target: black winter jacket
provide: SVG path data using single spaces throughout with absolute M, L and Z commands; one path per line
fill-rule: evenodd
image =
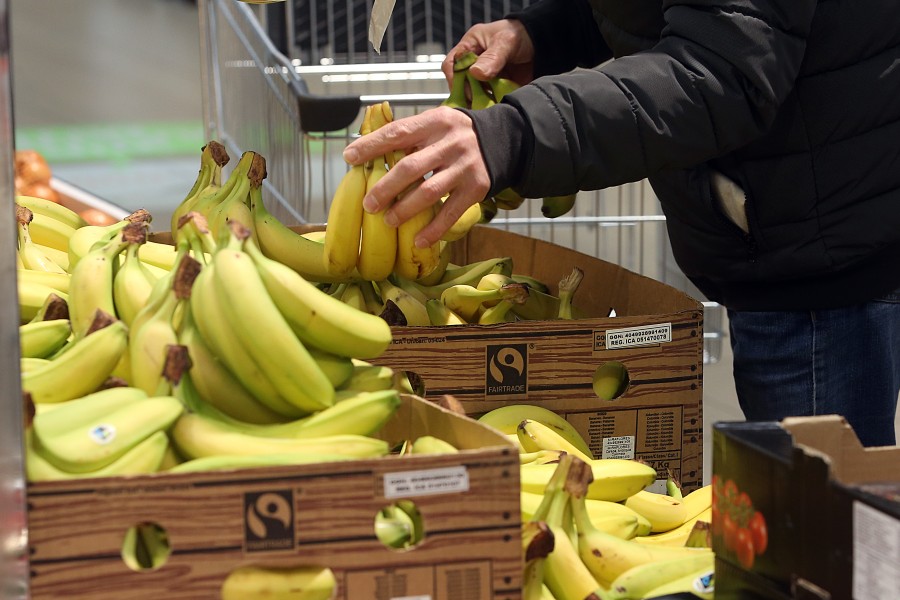
M 743 310 L 784 310 L 840 307 L 866 301 L 900 287 L 900 0 L 581 0 L 543 0 L 517 15 L 532 37 L 536 49 L 535 80 L 490 109 L 471 113 L 492 181 L 492 192 L 510 186 L 530 198 L 608 187 L 648 177 L 662 205 L 675 257 L 680 267 L 709 299 Z M 746 195 L 747 234 L 725 216 L 713 195 L 710 177 L 715 170 L 737 183 Z

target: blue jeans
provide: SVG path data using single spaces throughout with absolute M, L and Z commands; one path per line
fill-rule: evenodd
M 749 421 L 769 421 L 791 416 L 838 414 L 848 420 L 864 446 L 883 446 L 896 444 L 894 422 L 900 390 L 900 289 L 882 298 L 862 304 L 834 310 L 756 312 L 728 310 L 734 361 L 734 377 L 739 403 Z

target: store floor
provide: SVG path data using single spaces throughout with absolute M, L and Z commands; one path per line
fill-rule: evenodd
M 170 214 L 192 184 L 198 168 L 199 149 L 204 142 L 200 65 L 199 28 L 196 3 L 186 0 L 10 0 L 14 105 L 17 148 L 36 148 L 47 156 L 56 175 L 126 209 L 148 208 L 159 226 L 167 229 Z M 720 420 L 742 420 L 731 377 L 731 355 L 726 338 L 719 361 L 704 368 L 705 474 L 710 475 L 712 424 Z

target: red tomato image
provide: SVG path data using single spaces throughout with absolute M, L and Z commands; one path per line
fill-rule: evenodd
M 764 516 L 761 512 L 755 511 L 749 521 L 748 526 L 751 536 L 756 554 L 762 554 L 766 549 L 768 541 L 767 527 Z
M 736 551 L 738 524 L 727 511 L 722 518 L 722 533 L 726 549 L 732 551 Z
M 735 552 L 738 560 L 742 567 L 746 569 L 751 569 L 754 561 L 755 554 L 756 554 L 750 530 L 747 528 L 741 527 L 736 529 L 735 538 Z

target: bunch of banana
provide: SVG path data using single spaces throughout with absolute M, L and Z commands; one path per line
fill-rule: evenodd
M 158 470 L 169 445 L 169 440 L 166 432 L 181 414 L 183 409 L 181 401 L 169 396 L 149 396 L 140 389 L 128 387 L 114 387 L 70 399 L 48 409 L 39 403 L 31 425 L 26 431 L 26 468 L 28 479 L 34 481 L 153 473 Z
M 412 501 L 406 500 L 400 500 L 384 507 L 376 514 L 375 523 L 375 533 L 377 538 L 386 546 L 393 549 L 407 549 L 421 542 L 424 536 L 424 527 L 421 513 Z
M 441 264 L 441 246 L 438 242 L 426 248 L 418 248 L 414 242 L 415 237 L 434 217 L 434 209 L 422 211 L 395 228 L 384 221 L 384 209 L 376 213 L 369 213 L 363 210 L 362 201 L 367 190 L 372 188 L 402 157 L 402 153 L 393 152 L 377 158 L 364 165 L 357 165 L 350 168 L 338 186 L 329 209 L 324 246 L 324 267 L 333 278 L 348 278 L 355 272 L 363 279 L 370 281 L 384 281 L 393 271 L 403 277 L 415 280 L 430 276 Z M 360 132 L 363 136 L 392 121 L 393 115 L 388 102 L 367 107 Z
M 223 144 L 213 140 L 202 147 L 200 162 L 200 167 L 197 178 L 186 196 L 173 211 L 170 230 L 176 243 L 178 239 L 179 223 L 180 219 L 193 209 L 194 205 L 200 200 L 201 196 L 209 195 L 215 192 L 221 185 L 222 168 L 231 160 Z

